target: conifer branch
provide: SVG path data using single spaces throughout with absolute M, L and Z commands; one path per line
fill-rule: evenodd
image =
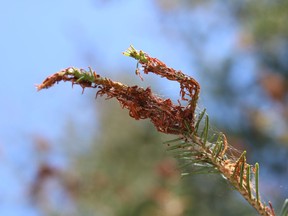
M 185 161 L 184 167 L 191 166 L 193 169 L 192 173 L 220 173 L 257 211 L 260 215 L 267 216 L 272 216 L 276 215 L 270 202 L 267 206 L 260 198 L 259 185 L 259 165 L 257 162 L 254 167 L 246 162 L 246 151 L 243 152 L 239 158 L 235 158 L 235 151 L 229 144 L 224 133 L 219 132 L 212 135 L 209 123 L 209 118 L 205 109 L 196 116 L 196 108 L 200 91 L 200 86 L 197 81 L 181 72 L 168 67 L 162 62 L 156 58 L 152 58 L 145 52 L 136 50 L 132 45 L 124 54 L 137 60 L 136 74 L 142 79 L 139 67 L 141 64 L 144 74 L 153 73 L 169 80 L 178 82 L 180 86 L 180 98 L 178 104 L 173 104 L 170 99 L 164 99 L 154 94 L 150 88 L 143 89 L 137 86 L 129 86 L 101 76 L 90 68 L 88 71 L 71 67 L 56 73 L 46 78 L 43 83 L 37 86 L 38 91 L 48 88 L 61 81 L 68 81 L 75 85 L 80 85 L 83 89 L 88 88 L 98 88 L 96 96 L 105 96 L 109 99 L 116 98 L 123 107 L 129 110 L 129 115 L 136 120 L 143 119 L 150 119 L 158 131 L 168 134 L 175 134 L 179 138 L 165 142 L 167 150 L 176 152 L 176 157 Z M 283 207 L 283 212 L 287 212 L 287 202 Z M 187 105 L 182 105 L 183 101 L 187 101 Z M 186 172 L 181 174 L 184 176 L 190 174 Z M 255 179 L 255 184 L 252 183 L 252 179 Z

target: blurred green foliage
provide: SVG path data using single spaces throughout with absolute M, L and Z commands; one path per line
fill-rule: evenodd
M 76 169 L 78 173 L 78 182 L 77 190 L 74 197 L 80 215 L 103 215 L 108 216 L 121 215 L 130 216 L 155 215 L 159 216 L 202 215 L 249 215 L 255 211 L 247 206 L 244 209 L 245 201 L 243 200 L 241 204 L 237 203 L 239 198 L 230 186 L 219 176 L 211 174 L 188 177 L 181 180 L 177 163 L 168 152 L 165 151 L 165 145 L 160 145 L 164 141 L 172 138 L 167 135 L 162 135 L 156 131 L 151 123 L 147 121 L 136 121 L 129 118 L 126 110 L 120 109 L 118 104 L 111 100 L 106 102 L 97 108 L 97 112 L 101 113 L 101 122 L 102 128 L 100 131 L 101 136 L 92 141 L 90 149 L 77 157 L 71 172 Z

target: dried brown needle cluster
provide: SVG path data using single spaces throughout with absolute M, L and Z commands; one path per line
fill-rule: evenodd
M 180 93 L 182 101 L 188 101 L 187 106 L 182 106 L 180 100 L 178 105 L 172 103 L 171 99 L 164 99 L 153 94 L 150 88 L 143 89 L 143 88 L 136 86 L 128 86 L 101 76 L 90 69 L 86 71 L 82 69 L 77 69 L 72 67 L 65 69 L 50 76 L 43 81 L 43 83 L 37 86 L 38 91 L 45 88 L 48 88 L 61 81 L 70 81 L 73 85 L 76 84 L 80 85 L 83 89 L 88 88 L 99 88 L 95 96 L 105 96 L 108 98 L 115 98 L 119 101 L 123 108 L 128 108 L 130 116 L 137 120 L 142 119 L 150 119 L 160 133 L 161 132 L 171 134 L 183 134 L 189 128 L 190 131 L 194 126 L 194 117 L 196 105 L 199 96 L 200 86 L 197 81 L 181 72 L 168 67 L 162 62 L 143 53 L 142 59 L 138 59 L 146 74 L 150 72 L 180 83 Z M 189 99 L 185 97 L 187 95 Z

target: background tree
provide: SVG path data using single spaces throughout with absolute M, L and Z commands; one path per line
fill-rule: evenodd
M 159 17 L 164 22 L 163 31 L 173 39 L 181 40 L 191 53 L 191 62 L 196 67 L 195 71 L 201 71 L 200 78 L 207 94 L 203 96 L 203 104 L 207 105 L 212 119 L 216 119 L 217 127 L 226 132 L 230 132 L 229 139 L 239 149 L 248 149 L 250 161 L 259 161 L 262 166 L 262 171 L 270 173 L 270 177 L 261 186 L 274 192 L 273 203 L 281 205 L 287 191 L 278 186 L 284 184 L 287 177 L 287 146 L 287 91 L 287 64 L 285 60 L 287 44 L 287 34 L 285 26 L 287 19 L 286 1 L 268 2 L 232 2 L 228 4 L 222 1 L 210 1 L 157 1 L 161 13 Z M 144 215 L 150 211 L 165 215 L 165 210 L 160 208 L 159 200 L 154 197 L 152 192 L 162 181 L 169 182 L 170 177 L 165 175 L 163 179 L 156 174 L 151 173 L 151 167 L 157 166 L 159 157 L 163 157 L 162 153 L 163 147 L 154 144 L 162 141 L 155 139 L 157 135 L 141 123 L 137 126 L 131 127 L 134 123 L 121 124 L 130 128 L 119 127 L 119 122 L 129 121 L 124 114 L 117 114 L 114 110 L 109 114 L 110 109 L 104 108 L 109 123 L 103 123 L 103 133 L 97 135 L 104 137 L 91 142 L 90 154 L 81 156 L 75 161 L 77 170 L 82 170 L 81 178 L 77 176 L 79 183 L 79 189 L 73 196 L 81 211 L 93 213 L 98 211 L 113 215 Z M 173 178 L 173 184 L 164 183 L 164 193 L 167 199 L 175 193 L 179 211 L 174 215 L 232 215 L 251 215 L 254 210 L 245 209 L 237 204 L 235 195 L 222 180 L 216 177 L 208 180 L 206 176 L 197 176 L 187 179 L 181 180 L 181 184 Z M 230 31 L 233 38 L 234 47 L 223 54 L 220 47 L 210 45 L 220 40 L 221 31 Z M 119 179 L 113 187 L 109 182 L 110 178 Z M 210 53 L 219 49 L 220 57 Z M 203 188 L 204 181 L 209 182 L 210 187 Z M 148 154 L 151 161 L 140 164 L 146 159 Z M 152 191 L 145 194 L 141 199 L 137 199 L 145 191 Z M 269 186 L 270 181 L 275 183 L 276 187 Z M 128 161 L 122 161 L 123 153 Z M 174 167 L 174 162 L 169 161 L 170 166 Z M 140 145 L 143 141 L 143 149 L 139 150 Z M 110 130 L 115 123 L 116 129 Z M 174 193 L 176 181 L 178 186 Z M 125 117 L 121 120 L 117 120 L 118 117 Z M 176 25 L 169 25 L 172 21 Z M 97 203 L 95 210 L 93 203 Z M 103 184 L 102 188 L 96 188 Z M 104 144 L 99 146 L 99 142 Z M 137 145 L 134 144 L 137 139 Z

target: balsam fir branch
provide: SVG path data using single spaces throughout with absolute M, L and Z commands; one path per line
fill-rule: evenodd
M 158 131 L 168 134 L 173 134 L 178 135 L 177 139 L 166 142 L 168 150 L 176 153 L 175 157 L 185 161 L 184 166 L 192 167 L 192 173 L 220 173 L 257 211 L 260 215 L 267 216 L 276 216 L 271 203 L 266 204 L 260 199 L 259 184 L 259 164 L 251 165 L 246 162 L 246 151 L 243 152 L 239 158 L 235 158 L 235 151 L 229 144 L 224 133 L 214 133 L 211 135 L 209 123 L 209 118 L 205 109 L 196 116 L 196 108 L 200 90 L 200 86 L 197 81 L 181 72 L 168 67 L 162 62 L 156 58 L 152 58 L 145 52 L 136 50 L 132 45 L 124 54 L 137 60 L 136 74 L 141 78 L 139 67 L 141 64 L 144 74 L 153 73 L 169 80 L 178 82 L 180 85 L 180 98 L 177 104 L 173 104 L 170 99 L 164 99 L 154 94 L 150 88 L 143 89 L 137 86 L 128 86 L 101 76 L 90 68 L 88 71 L 71 67 L 56 73 L 46 78 L 43 83 L 37 86 L 38 91 L 45 88 L 49 88 L 60 81 L 69 81 L 82 87 L 84 92 L 84 88 L 98 88 L 96 96 L 105 96 L 108 98 L 116 98 L 123 107 L 129 109 L 129 115 L 136 120 L 149 118 Z M 288 209 L 284 205 L 283 209 L 284 213 Z M 187 105 L 181 105 L 185 100 Z M 190 173 L 183 173 L 184 176 Z

